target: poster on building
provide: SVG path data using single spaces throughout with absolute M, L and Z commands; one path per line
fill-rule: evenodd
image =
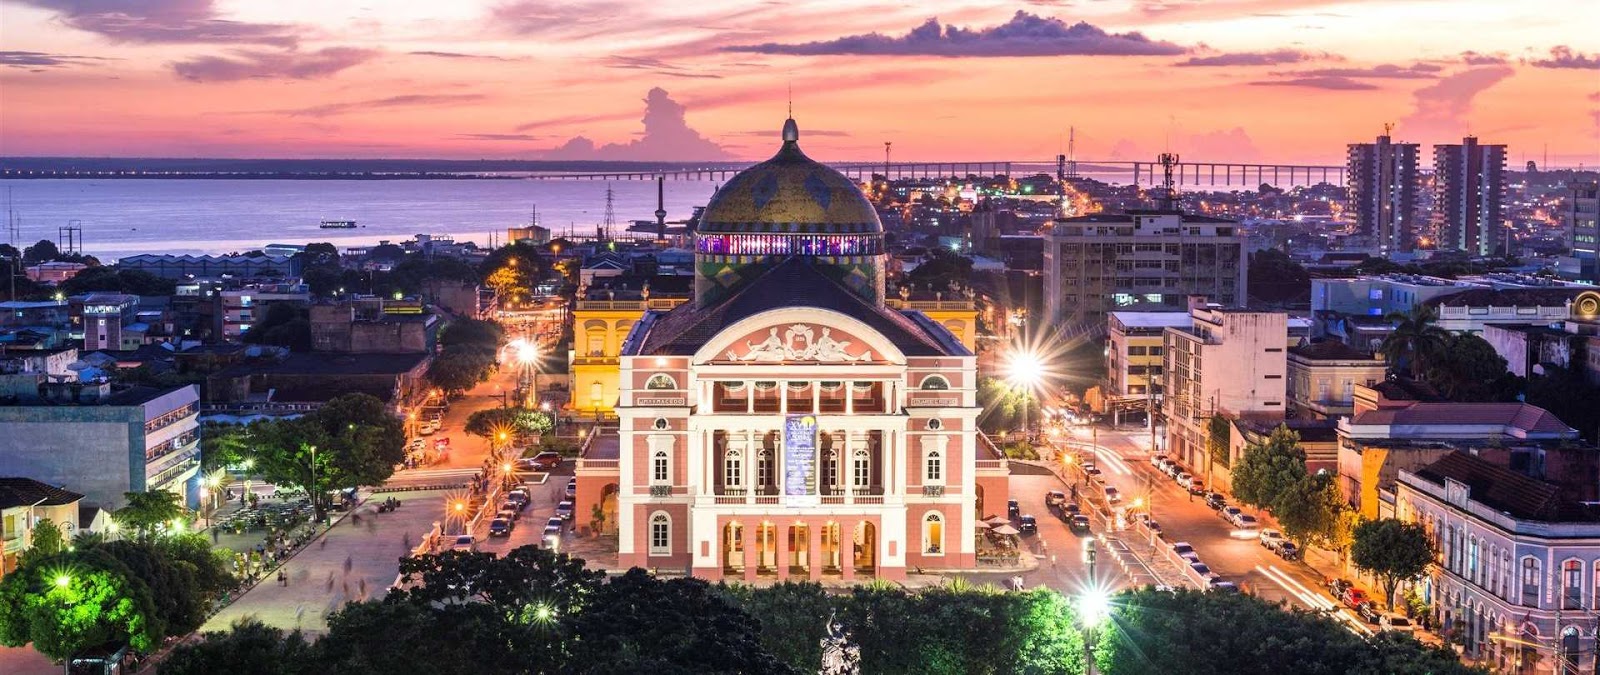
M 814 415 L 790 415 L 785 419 L 783 464 L 784 480 L 784 494 L 789 505 L 817 500 L 812 488 L 815 479 L 817 438 L 817 423 Z

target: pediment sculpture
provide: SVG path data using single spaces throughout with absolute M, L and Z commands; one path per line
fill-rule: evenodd
M 822 327 L 819 335 L 814 327 L 798 323 L 785 328 L 780 338 L 779 327 L 770 327 L 766 338 L 759 342 L 744 340 L 745 352 L 741 355 L 734 349 L 727 350 L 726 356 L 729 360 L 748 362 L 773 363 L 789 361 L 848 362 L 862 362 L 871 360 L 870 349 L 854 355 L 847 350 L 852 344 L 852 340 L 840 340 L 832 337 L 831 328 Z

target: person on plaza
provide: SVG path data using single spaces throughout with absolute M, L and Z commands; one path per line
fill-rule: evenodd
M 288 580 L 285 570 L 280 569 L 277 576 L 278 580 L 280 586 L 285 587 L 287 586 Z

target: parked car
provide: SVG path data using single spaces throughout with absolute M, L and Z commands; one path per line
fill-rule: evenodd
M 1232 506 L 1227 506 L 1219 510 L 1219 515 L 1226 521 L 1230 523 L 1234 523 L 1237 516 L 1242 513 L 1240 508 Z
M 476 538 L 472 535 L 459 535 L 451 546 L 451 550 L 455 551 L 472 552 L 477 550 Z
M 1104 489 L 1104 494 L 1108 504 L 1116 504 L 1121 502 L 1122 498 L 1118 489 L 1113 486 L 1106 486 Z
M 1172 545 L 1172 550 L 1181 558 L 1194 562 L 1199 562 L 1199 558 L 1198 554 L 1192 546 L 1187 542 L 1177 542 Z
M 1201 562 L 1196 561 L 1190 563 L 1190 567 L 1199 575 L 1204 578 L 1213 576 L 1209 567 L 1205 564 Z
M 1205 493 L 1206 487 L 1202 479 L 1195 478 L 1187 488 L 1191 495 L 1192 494 L 1197 495 Z
M 1369 601 L 1367 594 L 1361 589 L 1351 586 L 1346 588 L 1340 600 L 1346 605 L 1353 608 L 1357 608 L 1364 603 Z
M 1260 530 L 1258 537 L 1260 544 L 1269 550 L 1276 550 L 1279 545 L 1286 541 L 1279 530 L 1269 528 Z
M 1331 594 L 1337 599 L 1342 598 L 1345 591 L 1352 586 L 1351 582 L 1345 579 L 1339 578 L 1330 578 L 1326 580 L 1325 585 Z
M 513 522 L 517 521 L 520 517 L 520 513 L 515 508 L 509 508 L 503 507 L 497 511 L 495 517 L 498 518 L 503 518 Z
M 1417 629 L 1417 625 L 1409 618 L 1405 616 L 1391 612 L 1385 612 L 1380 617 L 1379 625 L 1381 630 L 1408 633 L 1414 633 Z
M 1034 516 L 1030 515 L 1022 515 L 1019 519 L 1018 531 L 1023 535 L 1032 535 L 1037 534 L 1037 522 Z
M 575 512 L 575 507 L 573 501 L 564 500 L 559 502 L 555 510 L 555 515 L 565 521 L 569 521 L 573 519 Z
M 1081 511 L 1081 506 L 1075 503 L 1064 504 L 1062 508 L 1065 513 L 1072 515 L 1078 515 Z
M 1223 494 L 1216 492 L 1212 492 L 1206 495 L 1205 502 L 1209 508 L 1219 511 L 1227 507 L 1227 500 Z
M 497 517 L 491 521 L 488 530 L 489 537 L 509 537 L 513 526 L 511 519 Z
M 1104 480 L 1101 470 L 1096 466 L 1092 465 L 1088 465 L 1084 467 L 1084 472 L 1090 481 L 1103 484 Z
M 561 539 L 562 528 L 558 525 L 551 525 L 547 524 L 541 536 L 541 543 L 545 548 L 553 550 L 557 548 Z
M 1167 460 L 1163 465 L 1163 472 L 1165 473 L 1170 477 L 1176 479 L 1186 471 L 1183 468 L 1177 461 Z
M 1224 581 L 1216 577 L 1212 577 L 1209 582 L 1209 590 L 1212 592 L 1228 594 L 1235 594 L 1241 592 L 1235 583 L 1228 581 Z
M 1048 491 L 1045 496 L 1045 504 L 1048 506 L 1059 506 L 1065 504 L 1067 500 L 1067 495 L 1061 491 Z
M 1162 462 L 1167 461 L 1167 456 L 1163 454 L 1155 454 L 1150 456 L 1150 462 L 1153 467 L 1161 468 Z
M 1075 515 L 1071 517 L 1070 526 L 1073 530 L 1086 533 L 1091 529 L 1091 521 L 1086 515 Z
M 564 491 L 564 498 L 570 500 L 574 500 L 576 495 L 577 489 L 576 478 L 572 478 L 568 483 Z
M 1157 537 L 1163 537 L 1163 531 L 1161 526 L 1158 521 L 1148 518 L 1143 521 L 1146 528 Z
M 1234 519 L 1234 524 L 1236 529 L 1233 535 L 1238 538 L 1251 539 L 1257 538 L 1259 530 L 1259 524 L 1257 520 L 1254 516 L 1247 514 L 1241 514 Z
M 1193 483 L 1193 476 L 1184 470 L 1176 475 L 1176 481 L 1179 486 L 1188 489 Z
M 414 438 L 407 446 L 407 451 L 412 453 L 425 451 L 426 447 L 426 441 L 421 438 Z
M 541 470 L 551 470 L 559 466 L 562 459 L 560 454 L 552 451 L 548 451 L 539 453 L 533 457 L 533 463 L 535 467 Z
M 1292 542 L 1284 541 L 1274 549 L 1276 554 L 1281 558 L 1287 561 L 1296 561 L 1301 559 L 1301 553 L 1298 547 Z
M 1382 614 L 1376 602 L 1368 601 L 1360 604 L 1355 607 L 1356 614 L 1364 621 L 1370 624 L 1379 624 Z
M 1018 500 L 1012 499 L 1007 501 L 1007 518 L 1014 520 L 1020 516 L 1020 506 Z

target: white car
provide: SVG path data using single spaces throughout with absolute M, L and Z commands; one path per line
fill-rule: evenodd
M 1282 534 L 1279 530 L 1269 528 L 1260 530 L 1258 537 L 1261 545 L 1269 550 L 1276 550 L 1285 540 Z
M 1162 464 L 1168 458 L 1162 454 L 1155 454 L 1150 457 L 1150 462 L 1153 467 L 1161 468 Z
M 1241 539 L 1253 539 L 1259 537 L 1259 524 L 1253 516 L 1245 514 L 1239 516 L 1235 522 L 1236 529 L 1229 534 L 1234 538 Z
M 1119 490 L 1113 486 L 1105 486 L 1104 491 L 1106 501 L 1110 504 L 1120 503 L 1122 500 Z
M 452 551 L 473 552 L 477 550 L 476 541 L 474 535 L 460 535 L 455 540 L 451 547 Z
M 1186 489 L 1190 488 L 1193 484 L 1193 476 L 1189 473 L 1185 471 L 1177 474 L 1176 481 L 1178 485 Z
M 1379 623 L 1381 630 L 1410 633 L 1415 632 L 1417 628 L 1416 624 L 1407 617 L 1391 612 L 1386 612 L 1381 615 Z
M 1197 552 L 1188 542 L 1178 542 L 1171 545 L 1172 549 L 1179 557 L 1194 563 L 1198 563 L 1200 559 Z

